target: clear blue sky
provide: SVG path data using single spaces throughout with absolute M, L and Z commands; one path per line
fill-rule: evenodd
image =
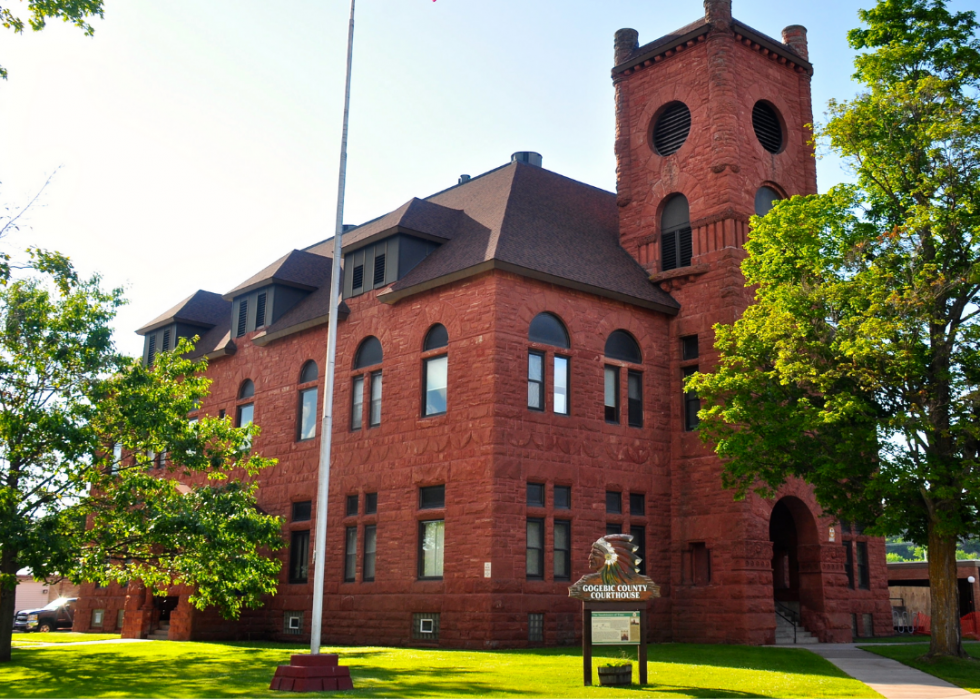
M 136 354 L 143 344 L 132 331 L 200 287 L 223 294 L 279 256 L 333 235 L 348 0 L 261 2 L 253 0 L 106 0 L 104 20 L 94 20 L 94 38 L 57 21 L 40 33 L 0 34 L 0 60 L 11 76 L 0 87 L 0 204 L 17 206 L 31 197 L 55 169 L 61 168 L 28 219 L 28 227 L 3 244 L 15 252 L 33 244 L 68 253 L 84 273 L 100 272 L 108 284 L 125 286 L 129 303 L 116 320 L 120 348 Z M 542 152 L 546 168 L 611 191 L 614 187 L 612 57 L 613 34 L 620 27 L 634 27 L 643 44 L 704 15 L 698 0 L 359 0 L 355 44 L 346 222 L 358 223 L 454 184 L 461 173 L 476 175 L 506 162 L 515 150 Z M 856 9 L 872 3 L 850 0 L 792 3 L 734 0 L 735 17 L 776 39 L 785 25 L 802 23 L 809 31 L 815 115 L 819 121 L 828 98 L 847 98 L 855 92 L 845 32 L 858 24 Z M 821 191 L 847 176 L 829 157 L 817 167 Z

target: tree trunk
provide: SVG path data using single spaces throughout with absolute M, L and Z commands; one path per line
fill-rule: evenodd
M 962 648 L 960 623 L 960 610 L 957 577 L 957 563 L 955 555 L 957 540 L 955 536 L 941 536 L 935 533 L 935 524 L 930 523 L 928 537 L 929 578 L 931 598 L 931 639 L 928 657 L 946 656 L 967 657 Z
M 0 662 L 9 662 L 11 658 L 11 649 L 12 633 L 15 611 L 15 602 L 16 586 L 12 585 L 8 590 L 5 586 L 0 592 Z M 16 584 L 17 560 L 17 552 L 4 548 L 0 554 L 0 573 L 6 581 L 12 579 Z

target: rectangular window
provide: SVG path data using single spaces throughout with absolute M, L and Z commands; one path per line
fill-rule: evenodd
M 682 360 L 691 360 L 699 358 L 699 343 L 697 334 L 681 338 L 682 350 Z
M 554 488 L 554 508 L 566 510 L 571 509 L 571 486 L 562 486 L 556 485 Z
M 629 499 L 630 507 L 630 515 L 636 517 L 642 517 L 646 515 L 645 508 L 645 496 L 641 493 L 630 493 Z
M 536 410 L 544 410 L 544 354 L 530 350 L 528 362 L 528 408 Z
M 447 413 L 448 357 L 444 355 L 427 359 L 423 362 L 425 393 L 424 412 L 425 416 L 437 415 Z
M 344 582 L 354 582 L 356 575 L 357 549 L 357 527 L 346 527 L 345 548 L 345 555 Z
M 619 411 L 619 367 L 605 366 L 604 373 L 604 394 L 605 420 L 610 423 L 618 424 L 620 420 Z
M 568 415 L 570 411 L 569 406 L 569 382 L 570 378 L 569 363 L 569 359 L 556 355 L 554 358 L 554 396 L 553 409 L 555 413 Z
M 253 422 L 254 408 L 254 404 L 250 403 L 244 405 L 238 406 L 236 414 L 236 427 L 245 427 Z
M 378 493 L 365 493 L 365 508 L 364 515 L 372 515 L 377 513 Z
M 855 581 L 853 561 L 853 545 L 851 541 L 845 541 L 843 544 L 845 551 L 845 559 L 844 566 L 848 581 L 848 587 L 851 589 L 855 589 Z
M 371 391 L 370 414 L 370 419 L 369 426 L 374 427 L 380 425 L 381 419 L 382 389 L 382 371 L 371 373 L 371 380 L 370 387 Z
M 292 512 L 291 521 L 295 522 L 310 521 L 311 517 L 311 501 L 292 502 Z
M 530 613 L 528 616 L 528 642 L 539 643 L 544 642 L 544 613 Z
M 266 326 L 266 316 L 267 294 L 264 292 L 257 295 L 255 328 L 257 329 Z
M 291 531 L 289 578 L 289 583 L 294 584 L 307 583 L 308 575 L 309 551 L 310 534 L 309 530 Z
M 696 392 L 692 391 L 684 391 L 684 429 L 687 431 L 692 431 L 696 429 L 699 423 L 699 419 L 697 414 L 700 409 L 700 401 Z M 683 378 L 686 379 L 698 371 L 698 367 L 688 367 L 683 370 Z
M 163 331 L 163 344 L 162 351 L 166 352 L 170 350 L 171 331 L 168 329 Z
M 346 503 L 345 516 L 355 516 L 358 514 L 359 506 L 359 497 L 357 494 L 354 494 L 346 496 Z
M 440 613 L 413 613 L 412 630 L 412 640 L 433 641 L 439 641 L 440 617 Z
M 863 636 L 869 638 L 874 637 L 873 615 L 869 613 L 863 613 L 862 615 Z
M 122 462 L 123 448 L 121 443 L 116 443 L 113 448 L 112 461 L 110 465 L 110 473 L 117 473 L 121 467 Z
M 147 361 L 147 366 L 153 367 L 155 357 L 156 349 L 156 333 L 150 335 L 148 340 Z
M 564 520 L 554 520 L 554 556 L 553 560 L 554 568 L 554 580 L 570 580 L 571 575 L 570 564 L 570 532 L 571 522 Z
M 363 412 L 364 382 L 364 376 L 358 376 L 353 379 L 352 392 L 352 409 L 351 426 L 352 430 L 358 430 L 362 428 Z
M 637 547 L 636 555 L 641 559 L 637 569 L 642 574 L 646 575 L 646 559 L 645 534 L 645 527 L 641 526 L 630 526 L 630 533 L 633 537 L 633 545 Z
M 445 507 L 445 485 L 439 485 L 420 488 L 420 500 L 419 509 L 437 509 Z
M 855 549 L 855 564 L 859 589 L 870 589 L 870 573 L 868 563 L 867 542 L 856 542 Z
M 544 519 L 529 518 L 526 523 L 526 575 L 528 579 L 543 579 L 544 575 L 543 569 L 544 555 Z
M 373 284 L 375 288 L 384 284 L 385 276 L 385 253 L 375 254 L 374 266 Z
M 300 391 L 300 407 L 299 440 L 306 440 L 313 439 L 316 434 L 318 388 L 313 388 Z
M 444 534 L 444 520 L 433 520 L 420 522 L 419 527 L 419 579 L 443 579 Z
M 623 533 L 623 527 L 621 523 L 607 523 L 605 535 L 612 535 L 619 534 Z
M 301 635 L 303 628 L 303 612 L 299 611 L 284 611 L 284 634 L 293 635 Z
M 236 337 L 241 337 L 245 335 L 247 330 L 248 300 L 247 298 L 240 300 L 239 307 L 239 311 L 237 325 Z
M 364 555 L 362 576 L 363 582 L 373 582 L 375 578 L 376 548 L 376 525 L 369 525 L 364 527 Z
M 642 373 L 636 371 L 628 370 L 628 425 L 634 427 L 643 427 L 643 422 Z
M 354 293 L 359 293 L 363 291 L 363 282 L 364 270 L 363 265 L 358 265 L 354 267 L 352 281 L 352 288 Z
M 527 492 L 526 503 L 528 507 L 545 507 L 545 488 L 544 484 L 534 483 L 527 483 Z
M 622 494 L 617 491 L 606 491 L 606 513 L 613 514 L 622 514 Z
M 102 627 L 104 618 L 105 610 L 101 609 L 94 609 L 92 615 L 92 627 Z
M 708 585 L 711 580 L 711 573 L 710 550 L 707 549 L 705 543 L 692 543 L 691 548 L 692 577 L 694 585 L 701 586 Z

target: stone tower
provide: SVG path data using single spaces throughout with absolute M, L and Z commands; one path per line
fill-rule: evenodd
M 809 489 L 800 483 L 789 487 L 772 503 L 753 496 L 739 503 L 720 486 L 720 463 L 695 434 L 697 397 L 683 394 L 683 376 L 715 365 L 713 324 L 733 322 L 753 300 L 740 271 L 751 214 L 767 212 L 775 199 L 816 192 L 815 164 L 810 140 L 812 116 L 806 30 L 800 26 L 786 27 L 779 42 L 733 19 L 730 0 L 705 0 L 705 17 L 641 47 L 635 29 L 621 29 L 615 37 L 615 61 L 617 188 L 621 244 L 682 307 L 671 323 L 669 354 L 673 400 L 670 458 L 671 498 L 671 637 L 676 641 L 772 643 L 777 627 L 777 607 L 803 615 L 803 625 L 823 640 L 849 640 L 851 621 L 844 552 L 831 519 L 824 518 Z

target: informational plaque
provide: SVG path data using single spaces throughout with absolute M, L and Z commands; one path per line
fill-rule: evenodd
M 639 645 L 641 641 L 641 623 L 639 611 L 629 612 L 609 612 L 593 611 L 591 615 L 592 619 L 592 645 Z

